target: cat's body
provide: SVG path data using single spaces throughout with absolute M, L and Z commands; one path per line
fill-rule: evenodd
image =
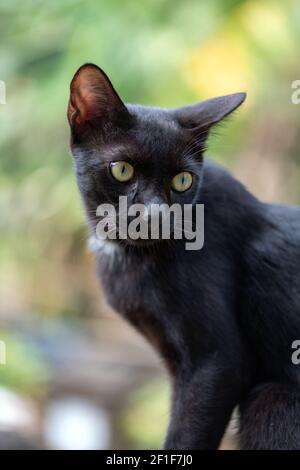
M 98 173 L 97 164 L 101 152 L 101 161 L 112 160 L 110 144 L 151 148 L 143 162 L 147 176 L 140 185 L 154 177 L 156 187 L 163 184 L 159 177 L 168 173 L 168 160 L 163 161 L 156 155 L 180 151 L 180 138 L 184 141 L 183 134 L 167 111 L 129 106 L 130 113 L 140 123 L 126 129 L 125 140 L 121 141 L 118 132 L 110 131 L 108 140 L 102 135 L 98 141 L 94 128 L 90 137 L 85 131 L 82 144 L 73 139 L 73 151 L 76 161 L 78 182 L 86 207 L 98 264 L 98 271 L 108 302 L 152 343 L 162 357 L 172 378 L 173 396 L 171 419 L 165 448 L 176 449 L 217 449 L 234 407 L 241 405 L 240 443 L 243 448 L 300 448 L 300 416 L 299 369 L 291 363 L 292 342 L 300 337 L 300 281 L 298 270 L 300 263 L 300 209 L 265 204 L 260 202 L 226 171 L 209 161 L 199 159 L 197 170 L 193 170 L 196 183 L 191 196 L 193 204 L 202 203 L 205 208 L 205 240 L 203 250 L 187 251 L 183 240 L 161 240 L 154 244 L 144 245 L 120 243 L 116 241 L 98 241 L 94 234 L 96 219 L 90 215 L 99 203 L 114 200 L 111 186 L 104 192 L 97 187 L 97 177 L 105 184 L 105 176 Z M 139 197 L 150 197 L 151 190 L 146 183 Z M 138 194 L 136 187 L 127 191 L 129 199 Z M 86 152 L 88 136 L 90 149 Z

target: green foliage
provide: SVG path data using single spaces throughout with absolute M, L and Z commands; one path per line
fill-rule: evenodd
M 47 364 L 43 361 L 37 348 L 24 337 L 10 332 L 1 330 L 0 333 L 1 344 L 5 343 L 6 357 L 6 364 L 0 364 L 0 386 L 5 386 L 22 393 L 41 396 L 45 388 L 47 378 Z
M 128 440 L 132 442 L 134 446 L 143 449 L 161 448 L 166 431 L 168 421 L 169 409 L 169 389 L 166 383 L 161 381 L 156 381 L 145 385 L 132 394 L 130 402 L 124 413 L 121 423 L 122 432 Z

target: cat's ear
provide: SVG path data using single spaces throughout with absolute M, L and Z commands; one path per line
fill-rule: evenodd
M 78 69 L 71 82 L 70 89 L 70 97 L 67 115 L 71 127 L 80 130 L 84 130 L 89 124 L 99 124 L 107 122 L 111 122 L 120 123 L 129 117 L 129 113 L 126 107 L 114 89 L 107 75 L 97 66 L 93 64 L 85 64 Z
M 234 94 L 227 95 L 206 100 L 202 102 L 175 110 L 175 116 L 180 125 L 184 128 L 193 131 L 209 130 L 211 126 L 219 122 L 240 106 L 246 98 L 246 93 L 236 93 Z

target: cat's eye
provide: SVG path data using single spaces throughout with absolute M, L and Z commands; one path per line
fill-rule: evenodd
M 171 185 L 174 190 L 178 192 L 182 192 L 186 191 L 192 186 L 193 180 L 191 173 L 187 172 L 182 172 L 178 174 L 172 179 Z
M 118 181 L 121 182 L 127 182 L 133 178 L 134 173 L 134 169 L 132 165 L 127 162 L 123 161 L 117 161 L 119 162 L 115 162 L 111 163 L 110 168 L 112 176 Z

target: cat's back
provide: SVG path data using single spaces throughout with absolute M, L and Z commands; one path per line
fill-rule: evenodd
M 286 205 L 272 204 L 264 204 L 264 216 L 265 222 L 263 228 L 257 237 L 253 242 L 252 246 L 253 254 L 257 256 L 261 263 L 268 262 L 273 269 L 273 273 L 288 279 L 293 282 L 300 286 L 300 208 Z
M 251 242 L 246 252 L 246 277 L 243 309 L 243 317 L 247 326 L 247 332 L 255 343 L 260 365 L 264 372 L 269 373 L 271 378 L 291 377 L 300 383 L 300 372 L 291 363 L 292 344 L 295 339 L 300 339 L 300 209 L 292 206 L 264 204 L 264 211 L 265 223 L 263 228 Z
M 211 161 L 205 163 L 203 194 L 206 207 L 205 234 L 207 249 L 219 246 L 219 258 L 229 245 L 228 256 L 235 260 L 235 265 L 239 266 L 235 282 L 236 287 L 240 292 L 240 308 L 238 314 L 244 332 L 255 346 L 252 353 L 257 356 L 257 364 L 264 378 L 268 373 L 270 379 L 288 377 L 300 383 L 300 373 L 291 362 L 292 344 L 295 339 L 300 339 L 300 208 L 286 205 L 266 204 L 258 200 L 240 183 L 226 171 Z

